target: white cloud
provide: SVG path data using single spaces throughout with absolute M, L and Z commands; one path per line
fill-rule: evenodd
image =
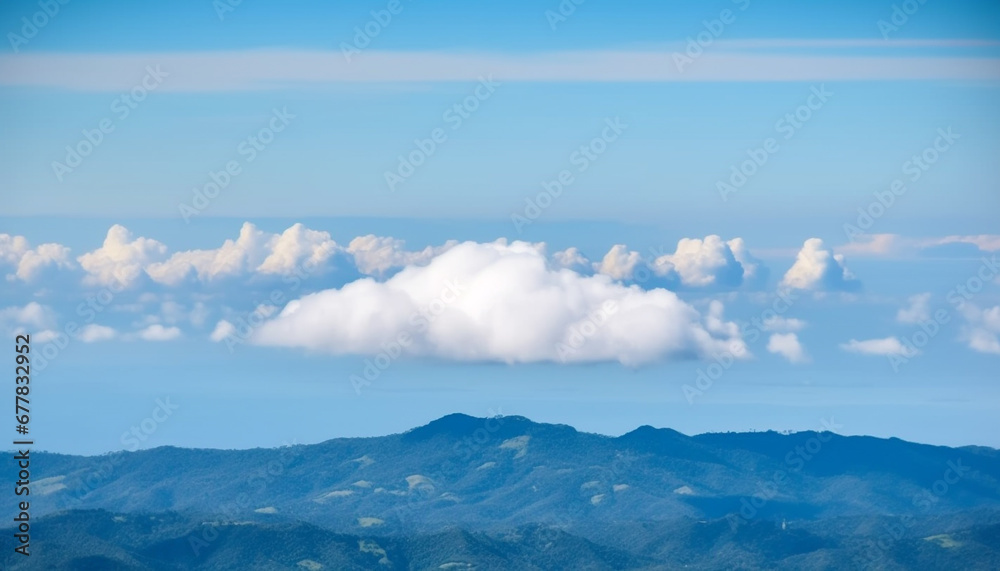
M 743 284 L 753 286 L 762 286 L 766 283 L 769 271 L 760 260 L 751 255 L 742 238 L 735 238 L 726 242 L 734 257 L 743 267 Z
M 748 354 L 735 324 L 721 321 L 721 304 L 713 308 L 704 323 L 698 311 L 667 290 L 623 286 L 605 275 L 583 276 L 575 272 L 551 268 L 539 246 L 522 242 L 498 242 L 483 244 L 468 242 L 453 247 L 424 266 L 408 267 L 384 282 L 365 278 L 338 288 L 315 293 L 289 303 L 280 314 L 256 328 L 250 342 L 265 345 L 301 347 L 339 354 L 376 354 L 402 339 L 405 353 L 466 361 L 535 362 L 542 361 L 577 362 L 618 361 L 631 366 L 669 357 L 710 356 L 724 351 L 741 355 Z
M 36 302 L 30 302 L 23 307 L 11 306 L 0 310 L 0 326 L 4 326 L 7 331 L 25 331 L 34 332 L 55 328 L 56 322 L 55 312 L 50 307 L 42 305 Z
M 152 315 L 145 318 L 147 322 L 156 323 L 161 321 L 168 324 L 176 324 L 185 322 L 189 322 L 196 327 L 201 327 L 205 322 L 210 311 L 204 303 L 200 301 L 196 302 L 190 310 L 184 305 L 172 300 L 166 300 L 160 304 L 160 310 L 159 315 Z
M 903 345 L 899 339 L 895 337 L 888 337 L 881 339 L 875 339 L 860 341 L 852 339 L 847 343 L 839 345 L 844 350 L 850 352 L 872 355 L 879 355 L 883 356 L 892 355 L 898 355 L 906 357 L 912 357 L 919 353 L 917 350 L 909 348 Z
M 302 223 L 297 223 L 269 242 L 270 255 L 255 269 L 262 274 L 291 275 L 301 266 L 310 267 L 318 267 L 327 261 L 337 250 L 337 245 L 327 232 L 306 229 Z
M 906 237 L 896 234 L 865 234 L 858 237 L 850 243 L 836 247 L 837 253 L 853 256 L 885 257 L 890 256 L 903 257 L 916 255 L 925 250 L 951 244 L 967 244 L 975 247 L 983 252 L 995 252 L 1000 251 L 1000 235 L 994 234 L 966 235 L 955 235 L 925 238 Z
M 353 255 L 356 267 L 363 274 L 381 276 L 390 270 L 413 265 L 423 265 L 427 263 L 435 256 L 454 246 L 458 241 L 448 241 L 445 245 L 435 248 L 429 246 L 420 251 L 407 251 L 403 240 L 372 235 L 367 235 L 354 238 L 349 244 L 345 251 Z
M 839 246 L 835 249 L 837 253 L 852 256 L 885 256 L 897 253 L 906 246 L 906 242 L 900 236 L 893 234 L 884 234 L 864 234 L 858 239 L 844 245 Z
M 0 233 L 0 260 L 9 265 L 17 265 L 26 251 L 30 249 L 29 241 L 23 236 L 18 236 Z
M 1000 354 L 1000 338 L 996 332 L 983 329 L 972 329 L 968 334 L 967 340 L 970 348 L 976 351 L 985 353 Z
M 78 335 L 78 339 L 84 343 L 88 343 L 104 341 L 112 339 L 116 337 L 117 333 L 113 328 L 95 324 L 88 324 L 81 329 Z
M 600 263 L 593 263 L 594 271 L 600 274 L 608 276 L 616 280 L 628 280 L 633 276 L 636 266 L 641 263 L 641 255 L 637 252 L 628 250 L 626 246 L 622 244 L 618 244 L 613 246 L 605 256 Z
M 199 327 L 203 326 L 210 312 L 206 305 L 202 302 L 198 300 L 194 305 L 191 311 L 189 312 L 188 317 L 190 321 L 194 326 Z
M 987 252 L 991 252 L 1000 251 L 1000 235 L 992 234 L 985 234 L 981 235 L 954 235 L 934 240 L 933 243 L 939 245 L 957 243 L 963 243 L 975 245 L 981 250 Z
M 32 334 L 32 341 L 39 343 L 47 343 L 56 339 L 60 336 L 60 333 L 54 330 L 44 330 L 39 332 Z
M 788 288 L 827 291 L 854 291 L 860 288 L 860 283 L 852 273 L 845 267 L 843 255 L 833 254 L 830 250 L 824 249 L 822 239 L 812 238 L 806 240 L 793 265 L 784 276 L 780 285 Z
M 166 253 L 166 246 L 155 240 L 140 237 L 133 240 L 131 234 L 125 227 L 116 224 L 110 228 L 101 248 L 80 256 L 76 259 L 87 273 L 83 283 L 90 285 L 120 285 L 126 288 L 136 282 L 147 265 L 163 257 Z
M 232 323 L 226 320 L 220 320 L 216 325 L 209 337 L 213 342 L 219 342 L 236 332 L 236 328 Z
M 552 259 L 554 267 L 564 269 L 569 269 L 581 273 L 590 273 L 593 266 L 589 259 L 584 256 L 576 247 L 571 247 L 564 250 L 556 252 L 552 255 Z
M 740 338 L 740 333 L 739 325 L 734 322 L 725 321 L 723 315 L 724 307 L 722 302 L 717 300 L 713 300 L 709 303 L 709 307 L 704 320 L 706 328 L 709 332 L 727 338 Z
M 69 256 L 70 249 L 57 243 L 50 243 L 42 244 L 33 249 L 25 237 L 0 234 L 0 262 L 17 267 L 15 273 L 6 275 L 8 280 L 19 279 L 23 281 L 30 281 L 36 278 L 46 267 L 51 266 L 68 269 L 74 267 Z
M 181 332 L 179 328 L 175 327 L 165 327 L 159 324 L 153 324 L 138 332 L 137 336 L 141 339 L 148 341 L 166 341 L 175 339 L 181 337 Z
M 931 297 L 931 293 L 923 293 L 912 296 L 908 298 L 908 305 L 899 309 L 896 316 L 896 320 L 901 323 L 910 324 L 917 324 L 922 323 L 930 319 L 930 309 L 929 304 Z
M 968 302 L 961 307 L 961 312 L 966 321 L 962 334 L 962 339 L 967 342 L 970 348 L 978 352 L 996 354 L 1000 354 L 1000 305 L 984 310 Z
M 745 270 L 743 266 L 736 258 L 729 244 L 716 235 L 710 235 L 703 240 L 695 238 L 683 238 L 679 241 L 675 252 L 658 257 L 653 264 L 659 274 L 664 275 L 673 271 L 678 275 L 682 284 L 686 286 L 701 287 L 716 285 L 724 287 L 739 287 L 743 282 Z M 743 257 L 749 260 L 749 255 L 741 239 L 733 240 Z M 755 263 L 750 270 L 752 275 L 757 269 Z
M 796 333 L 775 333 L 770 336 L 767 346 L 768 351 L 782 356 L 792 363 L 802 363 L 809 360 L 798 338 Z
M 800 331 L 806 326 L 806 322 L 802 320 L 794 318 L 785 318 L 778 315 L 764 319 L 763 326 L 764 331 L 783 333 Z
M 257 273 L 269 275 L 289 275 L 296 272 L 300 267 L 315 267 L 323 265 L 339 248 L 327 232 L 311 230 L 297 222 L 280 234 L 264 232 L 249 222 L 245 221 L 236 240 L 226 240 L 219 248 L 206 250 L 193 250 L 176 252 L 163 262 L 150 264 L 144 271 L 156 282 L 172 286 L 182 284 L 192 273 L 199 281 L 210 282 L 225 278 Z
M 267 256 L 269 243 L 275 235 L 263 232 L 250 222 L 246 222 L 242 225 L 237 240 L 226 240 L 218 249 L 181 251 L 173 254 L 165 262 L 150 264 L 145 270 L 154 281 L 171 286 L 180 284 L 193 272 L 198 279 L 206 282 L 244 274 L 261 264 Z

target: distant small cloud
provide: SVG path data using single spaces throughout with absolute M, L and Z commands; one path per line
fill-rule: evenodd
M 993 252 L 1000 251 L 1000 235 L 992 234 L 983 234 L 979 235 L 953 235 L 938 239 L 934 243 L 943 245 L 944 244 L 962 243 L 974 245 L 980 250 L 986 252 Z
M 809 360 L 796 334 L 794 333 L 775 333 L 770 336 L 767 347 L 768 351 L 782 356 L 792 363 L 802 363 Z
M 865 340 L 861 341 L 853 339 L 846 343 L 840 345 L 841 349 L 850 352 L 862 354 L 884 356 L 893 355 L 897 355 L 905 357 L 911 357 L 920 353 L 914 349 L 908 349 L 897 337 L 886 337 L 888 338 Z
M 981 309 L 976 305 L 969 303 L 961 307 L 961 312 L 966 322 L 961 337 L 968 345 L 972 349 L 978 352 L 1000 355 L 1000 305 L 985 309 Z
M 564 250 L 556 252 L 552 255 L 553 265 L 558 268 L 570 269 L 579 273 L 587 273 L 591 271 L 591 262 L 575 247 L 571 247 Z
M 886 256 L 896 253 L 905 245 L 905 241 L 898 235 L 894 234 L 866 234 L 847 244 L 836 247 L 835 250 L 838 254 L 842 254 L 852 256 Z
M 78 339 L 85 343 L 90 343 L 104 341 L 112 339 L 116 337 L 117 333 L 113 328 L 95 324 L 90 324 L 83 327 L 78 334 Z
M 626 245 L 622 244 L 618 244 L 613 246 L 600 262 L 593 264 L 594 271 L 600 274 L 606 275 L 617 280 L 627 280 L 632 278 L 636 268 L 642 261 L 641 255 L 635 251 L 629 251 Z
M 931 293 L 924 293 L 911 296 L 908 299 L 908 305 L 898 310 L 896 320 L 901 323 L 908 324 L 918 324 L 926 321 L 930 319 L 930 311 L 929 302 L 931 298 Z
M 35 302 L 29 302 L 24 307 L 14 306 L 0 309 L 0 329 L 8 332 L 19 331 L 38 332 L 48 329 L 54 329 L 56 324 L 56 316 L 52 308 Z
M 806 322 L 802 320 L 794 318 L 786 318 L 779 316 L 773 316 L 764 320 L 763 325 L 763 330 L 771 332 L 792 332 L 799 331 L 806 326 Z
M 17 279 L 25 282 L 35 280 L 47 266 L 68 269 L 74 266 L 69 256 L 70 248 L 56 243 L 47 243 L 31 248 L 27 239 L 23 236 L 16 236 L 5 234 L 0 234 L 0 263 L 15 266 L 15 273 L 6 275 L 8 282 Z
M 159 324 L 154 324 L 136 333 L 140 339 L 148 341 L 165 341 L 177 339 L 181 336 L 181 332 L 179 328 L 175 327 L 165 327 Z
M 236 332 L 235 326 L 230 322 L 226 320 L 220 320 L 216 325 L 209 337 L 213 342 L 219 342 Z
M 44 330 L 36 333 L 32 335 L 32 340 L 37 343 L 46 343 L 52 341 L 56 339 L 60 336 L 60 332 L 53 330 Z
M 941 237 L 907 237 L 896 234 L 865 234 L 853 238 L 850 243 L 840 245 L 835 248 L 836 253 L 854 257 L 913 257 L 917 256 L 954 257 L 967 257 L 979 254 L 1000 251 L 1000 235 L 994 234 L 964 235 L 953 235 Z
M 413 265 L 425 265 L 435 256 L 446 251 L 459 242 L 451 240 L 439 247 L 433 247 L 429 246 L 419 251 L 407 251 L 403 240 L 383 236 L 367 235 L 357 237 L 352 240 L 346 249 L 354 258 L 356 267 L 361 273 L 369 275 L 383 276 L 390 270 Z

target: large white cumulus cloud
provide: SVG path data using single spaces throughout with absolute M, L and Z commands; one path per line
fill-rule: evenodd
M 705 357 L 724 352 L 748 354 L 735 325 L 720 324 L 721 305 L 713 309 L 709 324 L 698 311 L 667 290 L 626 286 L 604 275 L 586 276 L 565 268 L 554 268 L 535 244 L 497 242 L 484 244 L 468 242 L 457 245 L 422 266 L 410 266 L 383 282 L 365 278 L 338 288 L 315 293 L 288 304 L 282 312 L 257 328 L 250 339 L 254 344 L 299 347 L 339 354 L 373 354 L 397 348 L 408 354 L 469 361 L 530 362 L 577 362 L 614 361 L 635 365 L 670 357 Z

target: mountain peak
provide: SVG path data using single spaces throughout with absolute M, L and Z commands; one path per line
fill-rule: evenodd
M 460 413 L 452 413 L 430 422 L 426 425 L 414 428 L 403 434 L 409 439 L 425 439 L 440 435 L 460 436 L 467 435 L 484 426 L 491 418 L 480 418 Z

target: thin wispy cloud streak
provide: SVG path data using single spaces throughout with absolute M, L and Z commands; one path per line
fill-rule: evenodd
M 348 62 L 339 51 L 306 51 L 271 49 L 235 51 L 199 52 L 161 52 L 114 54 L 42 53 L 0 56 L 0 86 L 46 88 L 96 92 L 130 90 L 148 65 L 168 74 L 159 91 L 198 92 L 284 89 L 342 83 L 466 82 L 489 76 L 498 81 L 521 82 L 782 82 L 930 80 L 1000 80 L 1000 57 L 767 54 L 719 52 L 703 54 L 696 63 L 679 71 L 672 51 L 567 51 L 520 55 L 510 54 L 368 51 Z

